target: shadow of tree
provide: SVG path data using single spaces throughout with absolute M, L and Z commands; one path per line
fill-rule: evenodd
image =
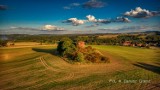
M 132 64 L 134 65 L 141 68 L 151 71 L 155 73 L 160 74 L 160 66 L 156 65 L 153 65 L 140 62 L 135 63 L 137 64 Z
M 58 55 L 56 53 L 56 49 L 48 49 L 36 48 L 32 48 L 32 50 L 37 52 L 48 53 L 54 55 Z

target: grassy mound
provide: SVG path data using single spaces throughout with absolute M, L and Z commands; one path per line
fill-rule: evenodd
M 105 62 L 109 62 L 109 59 L 106 57 L 99 51 L 91 47 L 92 46 L 84 47 L 83 43 L 84 44 L 82 41 L 78 42 L 74 42 L 71 40 L 67 38 L 66 38 L 62 40 L 61 40 L 58 45 L 57 48 L 58 53 L 62 56 L 69 59 L 69 60 L 77 62 L 87 62 L 98 63 Z

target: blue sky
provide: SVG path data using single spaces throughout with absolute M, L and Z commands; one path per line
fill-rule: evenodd
M 0 33 L 4 33 L 29 34 L 49 34 L 80 33 L 104 33 L 127 32 L 137 32 L 155 30 L 159 30 L 160 32 L 160 16 L 159 18 L 160 12 L 160 1 L 158 0 L 0 0 Z

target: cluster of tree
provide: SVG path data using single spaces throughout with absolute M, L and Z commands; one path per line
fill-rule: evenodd
M 145 39 L 146 43 L 147 42 L 160 43 L 160 35 L 148 35 Z
M 50 43 L 51 44 L 56 43 L 61 39 L 65 37 L 71 37 L 67 35 L 33 35 L 19 34 L 12 34 L 10 35 L 0 35 L 0 39 L 1 38 L 5 36 L 7 39 L 7 40 L 11 41 L 9 40 L 13 41 L 14 40 L 16 42 L 33 42 L 46 43 Z
M 87 44 L 92 45 L 123 45 L 124 42 L 129 41 L 132 43 L 130 44 L 139 45 L 137 44 L 142 44 L 142 46 L 149 46 L 147 45 L 151 46 L 155 45 L 153 46 L 159 46 L 160 44 L 160 35 L 146 35 L 145 38 L 141 38 L 140 35 L 118 35 L 117 37 L 109 38 L 99 38 L 98 36 L 94 36 L 84 37 L 80 36 L 73 39 L 75 41 L 81 40 L 86 42 Z
M 39 42 L 40 44 L 44 43 L 53 44 L 58 43 L 62 38 L 67 37 L 74 41 L 74 42 L 79 41 L 84 41 L 86 44 L 91 45 L 124 45 L 122 44 L 126 41 L 129 41 L 133 43 L 131 44 L 148 44 L 152 46 L 152 45 L 156 46 L 160 46 L 160 37 L 159 33 L 150 34 L 150 33 L 148 34 L 142 34 L 144 35 L 139 34 L 135 35 L 131 34 L 118 34 L 118 36 L 117 37 L 107 38 L 99 38 L 100 35 L 96 34 L 92 35 L 22 35 L 18 34 L 8 35 L 5 36 L 9 39 L 7 40 L 14 40 L 15 42 L 19 42 L 23 41 L 27 42 L 28 41 L 35 42 Z M 144 36 L 143 38 L 140 36 Z
M 97 36 L 83 37 L 78 37 L 73 40 L 77 41 L 80 40 L 84 41 L 88 44 L 103 45 L 124 45 L 122 44 L 126 41 L 130 41 L 134 43 L 140 43 L 144 42 L 142 39 L 137 37 L 138 36 L 132 35 L 119 35 L 119 36 L 112 38 L 100 38 Z
M 105 62 L 109 62 L 109 59 L 101 54 L 99 51 L 91 47 L 92 46 L 84 47 L 78 46 L 78 42 L 75 42 L 68 38 L 65 38 L 63 39 L 58 43 L 57 50 L 60 55 L 66 58 L 69 58 L 67 59 L 72 61 L 79 62 L 91 62 L 96 63 Z

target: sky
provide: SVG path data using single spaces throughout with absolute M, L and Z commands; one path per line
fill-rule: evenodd
M 74 34 L 81 33 L 79 34 L 98 33 L 116 33 L 133 32 L 156 31 L 160 31 L 160 0 L 0 0 L 0 34 Z

